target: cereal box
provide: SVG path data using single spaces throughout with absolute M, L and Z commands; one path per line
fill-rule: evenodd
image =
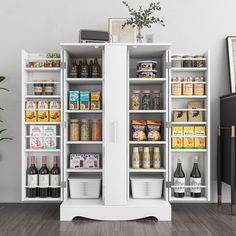
M 183 136 L 183 127 L 181 126 L 173 126 L 172 129 L 172 148 L 175 149 L 183 148 L 183 138 L 180 136 Z
M 46 149 L 56 149 L 57 145 L 56 146 L 57 142 L 55 135 L 56 137 L 56 125 L 47 125 L 43 126 L 43 137 L 44 135 L 43 142 L 43 148 Z
M 188 121 L 191 122 L 199 122 L 203 121 L 203 116 L 202 111 L 196 110 L 192 110 L 194 111 L 188 111 Z M 203 107 L 203 103 L 200 101 L 190 101 L 192 102 L 188 102 L 188 109 L 202 109 Z
M 81 91 L 80 94 L 80 109 L 83 110 L 89 110 L 90 108 L 90 92 L 88 91 Z
M 69 91 L 69 109 L 71 110 L 75 110 L 79 109 L 79 91 Z
M 197 138 L 197 136 L 204 136 L 206 135 L 205 126 L 195 126 L 195 148 L 197 149 L 206 148 L 206 141 L 205 137 L 201 137 Z
M 43 133 L 43 129 L 41 125 L 30 125 L 30 133 L 29 135 L 33 137 L 30 137 L 30 149 L 42 149 L 43 147 L 43 142 L 42 137 Z
M 36 112 L 37 106 L 37 102 L 35 101 L 27 101 L 25 104 L 25 108 L 27 109 L 25 113 L 25 121 L 28 122 L 36 122 L 37 120 L 37 110 Z
M 52 122 L 59 122 L 60 120 L 60 102 L 58 101 L 50 101 L 49 108 L 49 109 L 53 109 L 54 110 L 50 110 L 49 113 L 49 121 Z M 56 110 L 57 109 L 59 110 Z
M 91 101 L 100 101 L 101 99 L 101 95 L 100 91 L 92 91 L 91 94 Z
M 99 101 L 91 101 L 91 110 L 100 110 L 101 108 L 101 102 Z
M 189 149 L 195 148 L 194 147 L 194 126 L 184 126 L 184 148 Z M 187 137 L 190 136 L 192 137 Z
M 48 122 L 49 120 L 49 110 L 48 112 L 49 107 L 49 103 L 48 101 L 44 101 L 42 100 L 43 101 L 38 101 L 38 122 Z

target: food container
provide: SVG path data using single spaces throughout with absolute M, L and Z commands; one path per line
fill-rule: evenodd
M 171 95 L 176 96 L 181 96 L 182 94 L 182 90 L 181 77 L 174 77 L 176 78 L 172 79 L 171 91 Z
M 75 110 L 79 109 L 79 91 L 69 91 L 69 109 L 71 110 Z
M 91 94 L 91 110 L 100 110 L 101 108 L 101 92 L 99 91 L 92 91 Z
M 194 67 L 193 56 L 191 55 L 185 55 L 184 57 L 183 55 L 183 60 L 184 58 L 183 63 L 183 67 Z
M 161 101 L 160 94 L 160 90 L 153 90 L 151 96 L 152 110 L 160 110 L 161 108 Z
M 183 59 L 182 55 L 173 55 L 172 58 L 171 66 L 174 68 L 178 68 L 183 67 L 183 60 L 181 59 Z
M 130 177 L 131 183 L 131 187 L 132 197 L 135 198 L 161 198 L 162 195 L 163 185 L 164 178 L 162 176 L 146 175 L 147 176 L 132 175 L 134 176 Z
M 99 198 L 100 194 L 101 184 L 101 177 L 98 175 L 92 175 L 86 174 L 82 175 L 81 173 L 80 177 L 76 176 L 71 176 L 68 178 L 69 182 L 70 197 L 73 198 Z
M 57 68 L 60 67 L 60 60 L 52 60 L 52 66 Z
M 205 136 L 206 135 L 206 131 L 205 126 L 195 126 L 194 130 L 195 138 L 195 148 L 197 149 L 201 149 L 206 148 L 206 138 L 202 136 Z M 199 136 L 201 137 L 198 137 Z
M 144 120 L 133 120 L 131 121 L 132 129 L 132 140 L 135 141 L 146 141 L 147 137 L 146 136 L 146 121 Z
M 203 120 L 203 112 L 195 109 L 202 109 L 203 107 L 203 102 L 199 101 L 191 101 L 189 102 L 188 103 L 188 109 L 194 109 L 196 110 L 192 110 L 188 111 L 188 121 L 191 122 L 202 122 Z
M 46 149 L 56 149 L 57 147 L 56 129 L 56 125 L 45 125 L 47 126 L 43 126 L 43 137 L 44 135 L 43 142 L 43 148 Z
M 137 70 L 139 71 L 143 70 L 141 71 L 146 71 L 155 70 L 156 72 L 157 68 L 157 61 L 138 61 L 137 64 Z
M 89 110 L 90 108 L 90 92 L 88 91 L 80 91 L 80 110 Z
M 89 120 L 85 119 L 83 119 L 81 120 L 81 124 L 80 135 L 81 141 L 89 141 L 90 139 L 90 129 Z
M 77 119 L 70 119 L 70 131 L 69 140 L 72 141 L 79 141 L 79 120 Z
M 204 82 L 204 77 L 200 76 L 201 77 L 195 77 L 194 90 L 194 95 L 196 95 L 200 96 L 204 95 L 204 87 L 205 87 L 203 83 L 201 82 Z M 196 83 L 199 82 L 201 83 Z
M 95 169 L 99 168 L 100 154 L 96 153 L 82 153 L 78 154 L 70 154 L 70 168 L 74 169 L 78 168 L 82 168 Z
M 34 89 L 33 87 L 34 95 L 43 95 L 43 83 L 42 82 L 44 81 L 40 80 L 34 80 L 34 86 L 33 84 Z
M 26 101 L 25 105 L 26 109 L 25 116 L 25 121 L 28 122 L 36 122 L 37 120 L 37 113 L 36 109 L 37 109 L 38 102 L 34 101 Z
M 183 148 L 183 137 L 182 139 L 183 133 L 183 127 L 181 126 L 172 126 L 172 148 L 174 149 L 178 149 Z
M 184 126 L 184 143 L 183 147 L 186 149 L 193 149 L 194 147 L 194 126 Z M 189 136 L 191 137 L 188 137 Z
M 93 121 L 92 119 L 92 141 L 101 141 L 102 137 L 102 129 L 101 120 L 94 119 Z
M 140 110 L 141 108 L 141 91 L 139 90 L 132 90 L 131 99 L 131 110 Z
M 148 141 L 157 141 L 161 140 L 161 121 L 155 120 L 147 120 L 147 128 L 146 126 L 147 133 L 147 137 Z
M 142 105 L 141 103 L 142 107 L 142 110 L 150 110 L 151 108 L 151 91 L 149 90 L 143 90 L 142 93 Z
M 143 71 L 138 71 L 138 78 L 157 78 L 157 71 L 155 70 L 151 70 L 145 71 L 141 70 Z
M 205 56 L 203 55 L 198 55 L 194 56 L 195 61 L 194 62 L 194 67 L 196 67 L 200 68 L 205 67 Z
M 53 80 L 45 80 L 44 93 L 46 95 L 54 95 L 54 85 L 53 82 L 52 84 Z M 50 83 L 47 83 L 48 82 Z
M 37 118 L 38 122 L 48 122 L 49 120 L 49 102 L 47 101 L 41 100 L 43 101 L 38 101 L 38 116 L 37 114 L 38 120 Z
M 60 102 L 58 101 L 50 101 L 49 106 L 49 121 L 52 122 L 60 122 Z
M 43 147 L 43 137 L 42 139 L 43 133 L 43 126 L 39 125 L 30 125 L 30 137 L 31 135 L 30 142 L 30 149 L 42 149 Z
M 173 114 L 173 118 L 174 122 L 187 122 L 187 111 L 174 111 Z
M 192 96 L 193 94 L 193 82 L 192 84 L 193 80 L 192 77 L 186 77 L 185 79 L 184 77 L 183 90 L 183 95 L 188 96 Z

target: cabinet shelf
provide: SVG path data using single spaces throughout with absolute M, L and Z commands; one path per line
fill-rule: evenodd
M 207 197 L 193 198 L 189 196 L 186 196 L 182 198 L 177 198 L 173 196 L 172 195 L 170 201 L 173 202 L 187 202 L 185 203 L 189 202 L 193 203 L 198 202 L 206 202 L 208 201 Z
M 58 72 L 60 72 L 61 68 L 55 67 L 57 68 L 45 68 L 47 67 L 43 68 L 45 67 L 39 68 L 27 68 L 26 66 L 25 71 L 32 72 L 55 72 L 53 71 Z
M 147 144 L 148 146 L 148 144 L 163 145 L 167 143 L 166 141 L 129 141 L 129 144 Z
M 70 113 L 82 113 L 80 114 L 93 113 L 91 114 L 95 113 L 94 114 L 98 113 L 102 113 L 104 111 L 102 110 L 68 110 L 65 112 Z
M 144 168 L 136 169 L 131 168 L 130 167 L 129 172 L 140 173 L 162 173 L 166 172 L 166 169 L 163 168 L 157 169 L 152 168 L 148 169 L 142 169 Z
M 206 99 L 207 97 L 207 95 L 203 95 L 199 96 L 195 95 L 188 96 L 184 95 L 177 96 L 173 95 L 171 95 L 171 98 L 174 99 Z
M 67 167 L 66 172 L 71 173 L 97 173 L 98 172 L 99 173 L 103 171 L 101 168 L 97 169 L 83 169 L 81 168 L 75 169 L 68 168 Z
M 59 125 L 62 123 L 60 122 L 24 122 L 25 125 Z
M 166 110 L 129 110 L 129 113 L 134 114 L 157 114 L 166 113 Z
M 58 99 L 62 96 L 58 95 L 27 95 L 26 94 L 25 99 Z
M 207 152 L 207 149 L 171 149 L 171 152 Z
M 207 111 L 207 109 L 184 109 L 180 108 L 180 109 L 177 108 L 173 108 L 172 111 Z
M 165 83 L 167 79 L 165 78 L 130 78 L 129 80 L 130 84 L 142 85 L 145 84 L 161 84 Z
M 60 202 L 62 201 L 61 198 L 50 198 L 52 197 L 42 198 L 38 197 L 34 198 L 27 198 L 27 197 L 23 199 L 23 201 L 30 202 Z
M 200 67 L 202 68 L 198 67 L 200 68 L 194 67 L 181 67 L 179 68 L 175 67 L 177 68 L 171 68 L 172 73 L 173 72 L 177 71 L 175 72 L 203 72 L 207 71 L 207 68 L 205 67 Z
M 205 125 L 208 123 L 204 121 L 205 122 L 171 122 L 172 125 Z
M 31 152 L 35 153 L 33 152 L 44 153 L 44 152 L 51 153 L 55 153 L 56 152 L 57 153 L 61 151 L 60 149 L 25 149 L 25 152 Z
M 96 144 L 102 145 L 103 143 L 103 141 L 67 141 L 66 144 L 75 145 L 98 145 Z
M 70 84 L 76 84 L 91 85 L 101 85 L 103 81 L 103 78 L 66 78 L 66 82 L 68 82 Z

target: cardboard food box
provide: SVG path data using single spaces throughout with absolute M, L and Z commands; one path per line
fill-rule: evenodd
M 79 91 L 69 91 L 69 109 L 71 110 L 75 110 L 79 109 Z
M 205 137 L 201 137 L 197 138 L 197 136 L 204 136 L 206 135 L 206 131 L 205 126 L 195 126 L 195 132 L 194 132 L 196 137 L 195 138 L 195 148 L 198 149 L 202 149 L 206 148 L 206 139 Z
M 49 121 L 52 122 L 60 122 L 60 102 L 58 101 L 50 101 L 49 108 L 49 109 L 53 109 L 54 110 L 50 110 L 49 113 Z M 59 110 L 56 110 L 57 109 Z
M 101 108 L 101 102 L 99 101 L 91 101 L 91 110 L 100 110 Z
M 204 87 L 206 86 L 202 83 L 195 83 L 194 86 L 194 95 L 196 95 L 200 96 L 204 95 L 204 89 L 205 91 Z M 195 77 L 195 82 L 202 82 L 204 81 L 204 77 L 200 76 L 201 77 Z
M 185 79 L 184 77 L 184 82 L 186 82 L 188 83 L 184 83 L 183 86 L 183 95 L 188 96 L 192 96 L 193 94 L 193 83 L 191 83 L 192 81 L 192 77 L 186 77 Z
M 37 110 L 36 112 L 37 106 L 37 102 L 35 101 L 27 101 L 25 104 L 25 108 L 27 109 L 25 113 L 25 121 L 28 122 L 37 122 Z
M 203 112 L 201 111 L 188 111 L 188 121 L 191 122 L 202 122 L 203 120 Z M 203 107 L 203 103 L 200 101 L 190 101 L 192 102 L 188 102 L 188 109 L 202 109 Z
M 187 149 L 193 149 L 194 147 L 194 126 L 184 126 L 184 148 Z M 187 136 L 191 136 L 192 137 L 187 137 Z
M 43 147 L 43 137 L 42 139 L 43 133 L 43 127 L 40 125 L 30 125 L 30 133 L 29 135 L 33 137 L 30 137 L 30 149 L 42 149 Z
M 183 127 L 181 126 L 173 126 L 172 129 L 172 148 L 174 149 L 178 149 L 183 148 L 183 138 L 180 136 L 183 136 Z
M 99 168 L 99 166 L 100 154 L 70 154 L 70 168 L 93 168 Z
M 55 137 L 56 135 L 56 125 L 46 125 L 44 126 L 43 127 L 43 137 L 44 135 L 43 142 L 43 148 L 46 149 L 56 149 L 57 147 L 57 138 Z
M 49 110 L 48 112 L 49 106 L 49 102 L 47 101 L 41 100 L 43 101 L 38 101 L 38 122 L 48 122 L 49 120 Z
M 185 111 L 174 111 L 173 114 L 173 118 L 174 122 L 187 122 L 187 112 Z
M 90 108 L 90 92 L 88 91 L 81 91 L 80 94 L 80 110 L 89 110 Z
M 101 101 L 101 92 L 99 91 L 92 91 L 91 94 L 91 101 Z

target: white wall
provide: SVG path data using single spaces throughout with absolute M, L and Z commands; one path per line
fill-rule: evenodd
M 20 177 L 21 173 L 20 168 L 20 94 L 20 87 L 21 73 L 20 69 L 21 61 L 20 54 L 22 49 L 34 52 L 39 52 L 59 50 L 59 42 L 77 42 L 79 28 L 107 29 L 107 18 L 128 17 L 128 13 L 125 7 L 121 4 L 121 0 L 102 0 L 98 1 L 92 0 L 81 1 L 77 0 L 43 0 L 39 1 L 25 0 L 1 0 L 0 9 L 0 32 L 0 74 L 5 75 L 9 80 L 4 84 L 12 90 L 10 94 L 0 95 L 0 104 L 4 106 L 7 110 L 0 114 L 0 117 L 6 121 L 5 124 L 8 128 L 8 132 L 15 140 L 11 142 L 0 143 L 0 202 L 15 202 L 20 201 Z M 148 32 L 154 31 L 157 42 L 172 42 L 172 51 L 189 52 L 198 53 L 210 49 L 212 61 L 211 66 L 212 71 L 211 78 L 211 104 L 212 108 L 211 112 L 212 122 L 211 130 L 212 140 L 212 192 L 213 190 L 212 200 L 216 199 L 215 185 L 216 175 L 216 127 L 219 122 L 219 96 L 229 92 L 229 84 L 227 71 L 226 48 L 225 37 L 228 35 L 235 35 L 236 10 L 236 0 L 221 1 L 217 0 L 162 0 L 163 9 L 162 14 L 167 26 L 164 28 L 158 25 Z M 145 4 L 151 1 L 143 0 L 128 0 L 132 5 Z M 230 190 L 226 188 L 225 192 Z M 225 193 L 226 197 L 230 195 Z

